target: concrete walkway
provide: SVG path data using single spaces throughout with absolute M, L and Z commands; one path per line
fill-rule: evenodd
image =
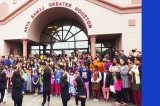
M 41 95 L 37 96 L 31 95 L 24 95 L 23 100 L 23 105 L 21 106 L 41 106 L 42 101 L 43 99 Z M 93 99 L 91 99 L 88 101 L 86 101 L 86 106 L 114 106 L 114 99 L 110 99 L 109 102 L 104 102 L 102 97 L 99 102 L 94 102 Z M 51 101 L 49 102 L 51 102 L 50 106 L 63 106 L 62 104 L 61 97 L 57 96 L 59 97 L 52 96 L 54 97 L 51 97 Z M 14 106 L 14 103 L 12 99 L 10 94 L 8 94 L 6 99 L 6 103 L 1 105 L 2 106 Z M 76 106 L 75 103 L 75 99 L 73 98 L 72 97 L 68 103 L 68 106 Z M 129 104 L 129 106 L 135 106 L 137 105 Z M 81 106 L 80 102 L 79 101 L 79 106 Z M 44 106 L 47 106 L 47 102 L 46 105 Z

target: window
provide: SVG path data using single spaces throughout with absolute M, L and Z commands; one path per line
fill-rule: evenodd
M 89 51 L 88 40 L 87 32 L 83 25 L 79 23 L 74 20 L 70 19 L 59 19 L 49 23 L 43 30 L 40 37 L 40 51 L 44 51 L 43 50 L 43 45 L 47 45 L 46 48 L 46 52 L 49 52 L 54 51 L 58 54 L 69 54 L 73 53 L 78 49 L 83 49 L 83 51 L 87 52 Z M 31 48 L 32 50 L 39 49 L 39 45 L 38 47 L 35 47 Z M 41 53 L 43 52 L 39 52 Z

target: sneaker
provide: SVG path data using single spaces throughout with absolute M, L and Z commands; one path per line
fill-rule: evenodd
M 61 97 L 61 93 L 59 96 Z
M 7 102 L 5 101 L 1 102 L 4 104 Z
M 117 105 L 117 102 L 115 102 L 114 105 Z
M 96 101 L 96 99 L 93 99 L 93 101 Z
M 96 102 L 99 102 L 99 99 L 95 99 Z
M 118 101 L 116 106 L 120 106 L 120 103 Z
M 103 101 L 106 101 L 106 98 L 104 98 Z
M 57 93 L 56 96 L 57 98 Z
M 109 100 L 110 99 L 106 99 L 107 103 Z

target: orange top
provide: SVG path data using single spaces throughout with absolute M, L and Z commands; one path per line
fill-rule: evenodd
M 97 65 L 98 67 L 98 69 L 101 73 L 103 70 L 103 62 L 97 62 L 93 64 L 90 64 L 90 66 L 92 70 L 92 73 L 94 71 L 93 68 L 94 65 Z

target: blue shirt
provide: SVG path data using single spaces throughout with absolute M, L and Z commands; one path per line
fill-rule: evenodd
M 5 66 L 5 60 L 2 60 L 2 66 Z
M 78 67 L 75 68 L 75 72 L 78 68 L 78 70 L 82 71 L 83 69 L 80 65 L 79 69 Z
M 88 82 L 90 80 L 92 72 L 88 69 L 84 70 L 82 70 L 81 73 L 81 78 L 82 78 L 84 82 Z

